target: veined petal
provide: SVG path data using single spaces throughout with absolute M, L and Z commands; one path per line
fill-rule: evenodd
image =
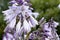
M 22 26 L 17 33 L 17 31 L 14 33 L 14 37 L 17 38 L 21 37 L 24 30 Z
M 43 30 L 51 31 L 52 29 L 53 28 L 49 27 L 48 23 L 45 23 L 44 26 Z
M 12 28 L 14 28 L 16 23 L 16 17 L 10 22 L 9 26 Z
M 32 28 L 33 26 L 29 20 L 29 24 Z
M 49 34 L 49 37 L 53 38 L 51 30 L 50 32 L 45 32 L 48 36 Z
M 20 31 L 21 27 L 21 22 L 19 21 L 16 26 L 16 32 L 18 33 Z
M 13 29 L 15 27 L 16 21 L 16 16 L 7 26 L 4 31 L 4 32 L 7 31 L 8 28 Z
M 31 27 L 30 26 L 26 20 L 24 20 L 23 25 L 25 31 L 30 32 L 31 31 Z
M 8 38 L 13 38 L 13 35 L 9 33 L 6 34 Z
M 8 16 L 9 15 L 13 13 L 14 12 L 10 9 L 9 9 L 5 11 L 3 11 L 1 12 L 5 14 L 4 15 Z
M 10 21 L 11 20 L 12 21 L 16 15 L 15 14 L 11 14 L 13 15 L 6 16 L 4 20 L 6 21 Z
M 38 24 L 38 22 L 31 16 L 30 15 L 30 20 L 33 26 L 39 25 Z
M 16 23 L 16 17 L 9 23 L 9 27 L 14 28 Z

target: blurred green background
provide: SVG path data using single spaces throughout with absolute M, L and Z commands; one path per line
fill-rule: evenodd
M 60 0 L 31 0 L 32 6 L 34 9 L 34 11 L 39 12 L 39 16 L 38 16 L 37 20 L 39 20 L 43 17 L 46 17 L 44 18 L 48 20 L 52 17 L 53 17 L 55 21 L 59 22 L 60 23 L 60 9 L 58 7 L 59 3 L 60 5 Z M 9 9 L 8 8 L 8 2 L 11 0 L 0 0 L 0 40 L 2 40 L 3 32 L 3 31 L 6 26 L 6 24 L 4 20 L 3 21 L 4 17 L 2 11 L 5 10 Z M 59 25 L 57 28 L 57 33 L 60 34 L 60 24 Z

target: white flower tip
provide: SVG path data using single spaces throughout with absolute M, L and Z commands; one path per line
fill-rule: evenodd
M 60 8 L 60 4 L 59 3 L 58 8 Z
M 2 13 L 5 13 L 5 11 L 2 11 Z
M 42 17 L 40 21 L 39 19 L 39 23 L 40 23 L 46 19 L 43 17 Z
M 59 23 L 54 21 L 54 25 L 56 28 L 59 24 Z
M 34 12 L 36 13 L 31 14 L 35 16 L 35 18 L 37 18 L 39 14 L 40 13 Z
M 31 8 L 29 9 L 33 10 L 35 9 Z
M 12 5 L 14 6 L 19 5 L 16 3 L 14 4 Z
M 25 39 L 27 35 L 24 35 L 24 37 Z
M 44 18 L 43 16 L 41 20 L 44 20 Z

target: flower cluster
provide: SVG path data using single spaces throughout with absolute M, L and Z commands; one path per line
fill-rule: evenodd
M 25 40 L 25 38 L 26 38 L 28 33 L 30 33 L 32 27 L 33 28 L 37 26 L 35 25 L 39 25 L 41 26 L 37 29 L 39 30 L 34 31 L 30 34 L 28 38 L 30 39 L 28 40 L 36 40 L 34 39 L 39 40 L 59 40 L 59 38 L 56 32 L 56 29 L 55 29 L 59 24 L 60 23 L 56 22 L 52 19 L 50 19 L 47 23 L 46 20 L 45 21 L 44 16 L 39 22 L 34 18 L 38 18 L 37 17 L 39 14 L 36 12 L 32 12 L 33 8 L 29 6 L 32 4 L 28 3 L 31 1 L 29 0 L 13 0 L 8 3 L 13 4 L 7 8 L 9 8 L 10 9 L 3 11 L 2 12 L 5 17 L 4 20 L 5 20 L 7 25 L 5 29 L 4 30 L 3 40 Z
M 59 24 L 60 23 L 56 22 L 52 19 L 49 20 L 49 22 L 46 22 L 45 18 L 44 20 L 44 16 L 39 22 L 41 28 L 37 29 L 37 30 L 32 32 L 29 37 L 29 39 L 34 40 L 36 39 L 41 40 L 59 40 L 59 37 L 57 33 L 56 34 L 56 29 L 55 29 Z
M 44 31 L 45 35 L 48 35 L 47 38 L 53 40 L 59 40 L 59 38 L 56 32 L 56 29 L 55 28 L 60 24 L 57 22 L 53 21 L 53 19 L 50 19 L 49 22 L 45 23 L 43 27 L 43 33 Z
M 37 20 L 35 19 L 38 16 L 38 13 L 36 12 L 34 13 L 32 11 L 33 8 L 29 7 L 28 5 L 25 4 L 28 4 L 28 2 L 23 0 L 17 0 L 17 1 L 14 0 L 10 2 L 13 3 L 12 6 L 9 6 L 9 9 L 1 12 L 4 13 L 5 16 L 5 19 L 4 19 L 6 21 L 7 25 L 4 31 L 6 34 L 4 35 L 3 40 L 7 39 L 6 40 L 11 40 L 12 38 L 15 38 L 15 40 L 18 40 L 22 36 L 22 33 L 23 35 L 26 35 L 26 33 L 30 32 L 32 27 L 34 27 L 39 24 L 38 23 Z M 17 1 L 23 1 L 23 4 L 21 5 L 18 4 Z M 9 37 L 7 38 L 7 36 Z M 35 16 L 33 17 L 33 16 Z M 21 2 L 20 2 L 21 3 Z M 35 18 L 34 17 L 35 17 Z M 23 34 L 24 33 L 24 34 Z M 13 37 L 12 37 L 13 36 Z M 10 38 L 11 38 L 11 39 Z

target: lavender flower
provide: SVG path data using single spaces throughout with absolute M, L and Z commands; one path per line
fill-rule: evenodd
M 15 40 L 15 39 L 12 34 L 8 33 L 7 32 L 4 36 L 3 34 L 3 40 Z
M 42 29 L 42 36 L 44 39 L 45 40 L 59 40 L 59 38 L 57 34 L 55 29 L 59 24 L 60 23 L 56 22 L 52 19 L 51 18 L 49 22 L 46 22 L 45 18 L 44 20 L 44 16 L 39 22 L 40 25 Z M 43 40 L 43 39 L 42 38 L 42 40 Z
M 15 0 L 17 3 L 22 5 L 24 2 L 28 2 L 29 4 L 30 0 Z
M 16 0 L 17 2 L 17 3 L 22 5 L 23 3 L 23 1 L 21 0 Z
M 13 4 L 17 2 L 14 0 L 13 0 L 9 2 L 9 4 Z
M 5 11 L 2 11 L 2 13 L 4 13 L 5 18 L 4 19 L 6 21 L 7 25 L 4 31 L 6 33 L 8 31 L 9 33 L 13 32 L 12 30 L 14 30 L 13 36 L 14 36 L 15 40 L 18 40 L 19 39 L 19 37 L 22 37 L 23 32 L 25 34 L 26 31 L 26 34 L 29 33 L 31 31 L 31 27 L 34 27 L 39 24 L 38 23 L 37 20 L 35 19 L 38 16 L 38 13 L 34 13 L 29 8 L 31 8 L 29 6 L 25 5 L 26 3 L 24 0 L 16 0 L 16 1 L 19 1 L 19 2 L 21 1 L 24 2 L 24 4 L 18 6 L 18 3 L 17 2 L 13 2 L 12 6 L 9 6 L 9 9 Z M 36 16 L 35 14 L 37 14 Z M 33 15 L 35 16 L 33 17 Z M 15 0 L 12 0 L 15 1 Z M 6 30 L 9 29 L 9 30 Z M 35 17 L 35 18 L 34 17 Z M 18 20 L 18 21 L 17 21 Z M 5 38 L 5 37 L 4 37 Z M 3 40 L 4 40 L 4 39 Z

